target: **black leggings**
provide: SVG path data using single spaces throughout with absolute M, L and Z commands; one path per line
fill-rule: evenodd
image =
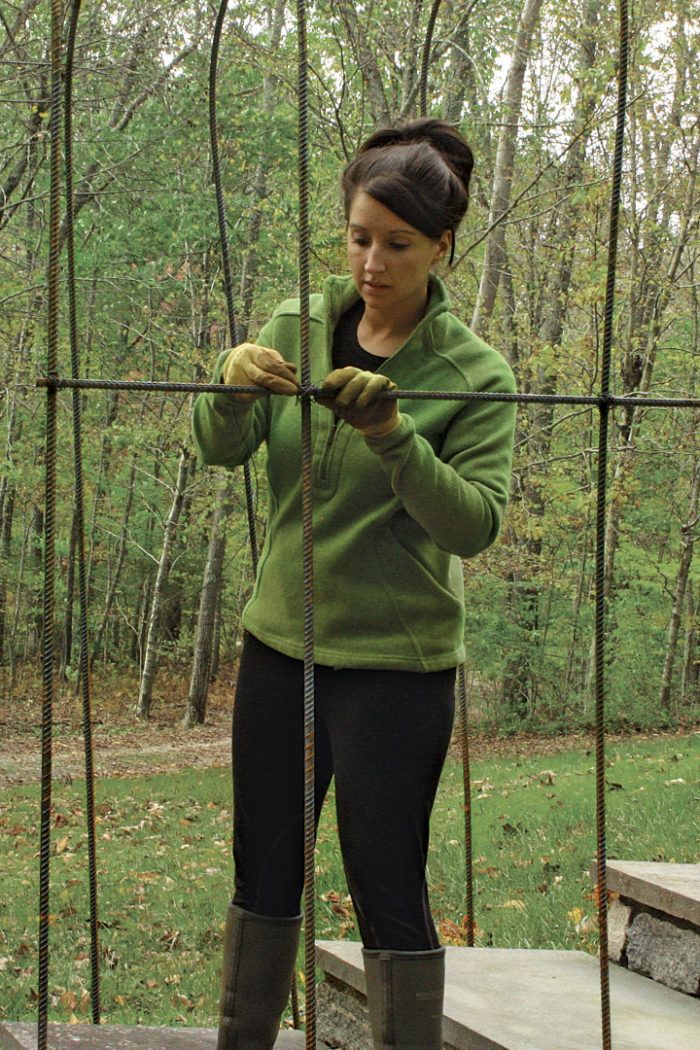
M 429 908 L 425 871 L 428 849 L 429 819 L 449 742 L 454 714 L 454 670 L 420 673 L 396 671 L 335 669 L 317 665 L 315 670 L 316 794 L 316 823 L 332 776 L 336 779 L 336 803 L 339 837 L 346 876 L 364 947 L 414 951 L 435 948 L 439 943 Z M 280 917 L 298 914 L 303 884 L 303 663 L 272 650 L 250 635 L 246 635 L 239 673 L 233 719 L 233 749 L 235 904 L 251 912 Z

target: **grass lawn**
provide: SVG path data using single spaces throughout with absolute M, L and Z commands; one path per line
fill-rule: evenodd
M 227 770 L 215 769 L 101 780 L 97 788 L 103 1022 L 208 1025 L 215 1021 L 223 919 L 230 890 L 230 790 Z M 476 916 L 479 945 L 596 950 L 595 906 L 588 871 L 595 848 L 594 757 L 590 750 L 473 761 Z M 608 858 L 697 862 L 700 735 L 609 742 L 607 749 Z M 6 789 L 0 802 L 2 857 L 0 881 L 0 1020 L 34 1020 L 37 984 L 38 786 Z M 89 1020 L 89 942 L 83 784 L 78 782 L 54 786 L 50 983 L 53 1020 Z M 445 770 L 434 816 L 429 876 L 434 914 L 445 943 L 461 943 L 464 909 L 463 818 L 460 763 L 450 760 Z M 317 938 L 358 938 L 339 857 L 333 805 L 326 805 L 317 843 Z

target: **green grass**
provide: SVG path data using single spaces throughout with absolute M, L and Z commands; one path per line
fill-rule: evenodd
M 105 779 L 98 784 L 98 854 L 101 928 L 103 1020 L 112 1023 L 208 1025 L 215 1021 L 223 917 L 230 890 L 230 789 L 227 771 L 209 770 L 127 779 Z M 595 850 L 594 755 L 586 751 L 473 762 L 477 943 L 499 946 L 596 950 L 595 909 L 588 869 Z M 698 840 L 698 736 L 625 741 L 607 745 L 608 858 L 695 861 L 694 847 Z M 36 942 L 38 878 L 38 788 L 6 790 L 0 803 L 2 858 L 0 886 L 0 1019 L 34 1019 L 37 981 Z M 89 1020 L 89 937 L 82 783 L 54 786 L 51 916 L 51 1019 Z M 434 815 L 429 877 L 434 913 L 444 941 L 461 942 L 464 911 L 463 819 L 460 763 L 447 763 Z M 358 937 L 344 881 L 332 805 L 325 806 L 317 844 L 318 938 Z

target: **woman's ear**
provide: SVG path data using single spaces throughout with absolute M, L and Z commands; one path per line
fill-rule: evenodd
M 437 251 L 434 262 L 442 259 L 449 254 L 452 246 L 453 238 L 453 233 L 450 229 L 443 231 L 437 243 Z
M 453 234 L 451 230 L 445 230 L 437 241 L 435 255 L 433 261 L 433 266 L 449 257 L 453 240 Z

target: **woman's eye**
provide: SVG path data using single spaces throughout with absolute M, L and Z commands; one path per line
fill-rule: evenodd
M 363 246 L 367 245 L 368 241 L 366 239 L 354 237 L 351 242 L 354 245 Z
M 404 250 L 410 246 L 404 243 L 390 243 L 390 248 L 395 251 L 400 251 Z

